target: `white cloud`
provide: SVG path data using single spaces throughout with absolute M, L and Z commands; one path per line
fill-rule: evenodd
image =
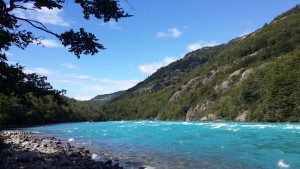
M 27 73 L 35 73 L 43 75 L 51 75 L 58 74 L 58 72 L 54 70 L 46 68 L 39 67 L 41 68 L 37 68 L 25 69 L 24 72 Z
M 106 23 L 101 23 L 100 26 L 107 26 L 113 29 L 120 30 L 123 28 L 119 27 L 117 22 L 115 21 L 111 21 Z
M 177 28 L 171 28 L 170 30 L 169 28 L 167 32 L 161 31 L 157 33 L 157 35 L 159 38 L 166 37 L 177 38 L 182 35 L 182 32 Z
M 194 51 L 203 47 L 215 46 L 221 44 L 215 41 L 210 42 L 200 41 L 199 41 L 188 45 L 187 47 L 187 51 L 189 52 Z
M 140 72 L 145 73 L 143 74 L 147 74 L 149 75 L 153 73 L 161 67 L 165 66 L 177 60 L 173 57 L 165 57 L 162 61 L 156 62 L 155 62 L 148 64 L 140 65 L 139 68 Z
M 189 52 L 192 51 L 202 48 L 202 47 L 199 42 L 197 42 L 195 43 L 189 44 L 187 47 L 187 49 Z
M 57 42 L 57 41 L 49 39 L 42 39 L 41 42 L 42 45 L 46 47 L 53 48 L 62 47 L 62 45 L 58 43 Z
M 113 91 L 117 91 L 124 90 L 128 89 L 134 86 L 139 82 L 141 81 L 136 79 L 128 80 L 114 80 L 106 78 L 107 79 L 102 79 L 100 80 L 101 84 L 102 84 L 108 88 Z
M 79 67 L 71 63 L 60 63 L 60 65 L 66 68 L 75 70 L 79 70 Z
M 103 87 L 101 85 L 97 84 L 93 84 L 82 82 L 78 82 L 74 83 L 71 83 L 76 86 L 77 89 L 75 93 L 75 91 L 71 92 L 68 94 L 69 96 L 78 100 L 89 100 L 96 96 L 96 95 L 103 94 L 107 94 L 102 92 L 104 92 L 104 91 Z
M 55 8 L 50 10 L 45 7 L 40 8 L 42 9 L 26 10 L 19 9 L 14 11 L 14 15 L 18 16 L 18 17 L 30 19 L 35 20 L 44 24 L 48 24 L 62 26 L 70 26 L 70 24 L 64 20 L 62 16 L 63 11 L 64 10 Z M 23 5 L 26 6 L 24 7 L 31 9 L 32 9 L 33 5 L 32 3 L 28 3 Z
M 92 77 L 88 75 L 77 75 L 76 78 L 81 79 L 90 79 Z
M 94 81 L 87 81 L 83 79 L 79 80 L 80 79 L 74 80 L 57 80 L 56 82 L 64 83 L 68 83 L 68 86 L 71 86 L 77 90 L 68 91 L 67 95 L 70 97 L 80 100 L 88 100 L 96 96 L 96 95 L 113 93 L 117 91 L 126 90 L 136 85 L 136 84 L 141 81 L 136 79 L 128 80 L 115 80 L 107 78 L 106 78 Z

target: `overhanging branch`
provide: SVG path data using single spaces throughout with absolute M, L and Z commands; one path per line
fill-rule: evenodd
M 43 31 L 53 35 L 57 37 L 59 37 L 59 35 L 53 32 L 46 28 L 47 27 L 40 22 L 34 20 L 28 19 L 17 17 L 13 15 L 8 15 L 11 17 L 15 18 L 15 19 L 23 21 L 28 23 L 35 28 Z M 41 26 L 38 26 L 39 24 Z M 36 24 L 34 24 L 35 22 Z M 37 23 L 38 25 L 36 25 Z

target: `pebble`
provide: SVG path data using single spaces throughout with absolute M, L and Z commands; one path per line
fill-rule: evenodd
M 112 159 L 104 162 L 97 162 L 92 160 L 92 156 L 86 148 L 80 147 L 76 150 L 73 145 L 69 143 L 65 144 L 67 146 L 59 146 L 64 144 L 59 140 L 54 137 L 45 137 L 33 136 L 34 132 L 7 131 L 1 131 L 0 135 L 8 146 L 4 149 L 0 151 L 0 168 L 11 169 L 16 168 L 31 169 L 29 168 L 62 169 L 73 169 L 90 168 L 99 169 L 103 168 L 108 169 L 123 169 L 123 166 L 113 164 Z

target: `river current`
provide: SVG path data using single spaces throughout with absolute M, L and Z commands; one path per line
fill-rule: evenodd
M 300 123 L 253 123 L 231 122 L 191 122 L 169 121 L 116 121 L 114 122 L 98 122 L 72 123 L 42 126 L 22 129 L 25 130 L 36 131 L 41 135 L 54 136 L 65 141 L 69 141 L 78 146 L 82 146 L 88 148 L 91 152 L 107 159 L 118 159 L 123 162 L 130 168 L 130 166 L 148 166 L 148 168 L 184 169 L 209 168 L 214 169 L 218 168 L 222 169 L 229 168 L 250 169 L 255 168 L 270 169 L 279 168 L 300 169 Z

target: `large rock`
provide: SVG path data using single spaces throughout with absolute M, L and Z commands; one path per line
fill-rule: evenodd
M 28 163 L 32 161 L 36 158 L 37 158 L 37 155 L 33 152 L 22 152 L 18 154 L 16 158 L 17 162 Z
M 208 114 L 208 115 L 201 118 L 200 121 L 217 121 L 218 119 L 217 115 L 213 114 Z
M 203 115 L 202 114 L 203 112 L 213 106 L 214 102 L 212 101 L 206 101 L 206 102 L 200 105 L 199 103 L 194 109 L 192 109 L 188 110 L 187 114 L 186 115 L 186 121 L 200 120 Z
M 242 81 L 248 78 L 250 75 L 251 74 L 253 73 L 253 68 L 252 68 L 250 69 L 249 69 L 242 73 L 240 80 L 241 81 Z
M 61 157 L 57 163 L 58 166 L 69 166 L 73 164 L 66 158 L 67 157 L 62 156 Z
M 68 157 L 78 157 L 78 154 L 77 153 L 72 151 L 73 152 L 68 152 L 67 156 L 68 154 Z
M 242 121 L 242 122 L 246 121 L 247 114 L 250 112 L 246 111 L 248 110 L 244 111 L 240 113 L 239 114 L 235 119 L 235 121 Z
M 181 90 L 175 92 L 169 100 L 171 102 L 176 100 L 180 98 L 182 95 L 183 94 L 190 90 L 191 88 L 195 89 L 197 86 L 201 86 L 201 84 L 200 84 L 201 82 L 199 82 L 200 77 L 195 77 L 197 78 L 194 78 L 188 81 L 185 85 L 181 86 Z
M 241 69 L 237 70 L 229 75 L 230 78 L 234 76 L 236 76 L 240 74 L 243 69 L 242 67 Z

